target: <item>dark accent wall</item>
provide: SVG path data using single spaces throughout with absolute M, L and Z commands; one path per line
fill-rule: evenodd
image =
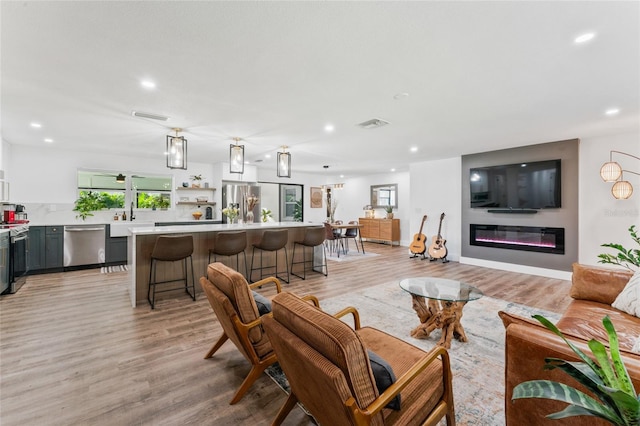
M 578 190 L 579 168 L 579 139 L 574 139 L 462 156 L 462 214 L 461 218 L 462 228 L 461 233 L 462 239 L 461 256 L 466 257 L 556 270 L 571 271 L 571 264 L 578 261 Z M 558 209 L 543 209 L 534 214 L 491 213 L 486 209 L 472 209 L 470 206 L 469 169 L 476 167 L 490 166 L 548 160 L 561 159 L 561 179 L 562 207 Z M 565 229 L 565 255 L 538 253 L 497 248 L 474 246 L 470 245 L 470 227 L 472 223 L 477 224 L 546 227 L 557 227 Z

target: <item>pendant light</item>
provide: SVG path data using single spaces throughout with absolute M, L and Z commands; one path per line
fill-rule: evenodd
M 244 173 L 244 145 L 237 144 L 243 139 L 235 137 L 237 138 L 233 138 L 236 144 L 231 144 L 230 147 L 229 161 L 230 165 L 230 173 L 237 173 L 241 174 Z
M 116 178 L 116 182 L 119 183 L 125 183 L 125 176 L 123 174 L 119 173 Z
M 291 153 L 286 152 L 287 146 L 283 144 L 282 148 L 282 152 L 278 152 L 277 159 L 277 177 L 284 177 L 291 178 Z
M 167 167 L 171 169 L 187 169 L 187 141 L 183 136 L 179 136 L 178 133 L 183 130 L 179 128 L 174 128 L 175 136 L 171 135 L 167 135 L 166 149 L 167 161 Z

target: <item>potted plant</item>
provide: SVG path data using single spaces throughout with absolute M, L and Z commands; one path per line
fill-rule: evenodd
M 546 358 L 544 369 L 559 368 L 581 383 L 595 395 L 596 399 L 566 384 L 545 380 L 534 380 L 521 383 L 514 388 L 513 399 L 528 398 L 539 398 L 555 400 L 571 404 L 563 410 L 546 416 L 550 420 L 582 415 L 599 417 L 615 425 L 628 426 L 640 424 L 640 402 L 620 354 L 617 334 L 608 315 L 602 321 L 609 338 L 609 354 L 604 344 L 593 339 L 588 344 L 596 360 L 593 360 L 565 338 L 555 325 L 542 316 L 534 315 L 537 320 L 554 333 L 563 339 L 583 362 L 571 362 L 555 358 Z
M 200 188 L 201 184 L 201 182 L 203 178 L 201 174 L 197 174 L 199 175 L 193 175 L 189 178 L 192 180 L 192 187 L 195 188 Z
M 385 206 L 384 209 L 386 211 L 386 215 L 387 219 L 393 219 L 393 206 L 389 205 L 387 206 Z
M 612 248 L 618 251 L 617 255 L 607 254 L 598 254 L 599 263 L 619 265 L 631 270 L 633 269 L 629 264 L 633 265 L 637 268 L 640 268 L 640 249 L 625 249 L 621 244 L 607 243 L 600 246 L 605 247 Z M 635 225 L 632 225 L 628 230 L 633 241 L 640 246 L 640 239 L 635 230 Z
M 264 208 L 261 209 L 262 222 L 268 222 L 271 217 L 272 213 L 271 210 Z

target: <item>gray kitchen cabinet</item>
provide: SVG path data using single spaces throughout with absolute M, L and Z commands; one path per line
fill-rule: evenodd
M 45 239 L 45 226 L 29 226 L 28 255 L 28 268 L 29 272 L 32 272 L 45 269 L 46 262 Z
M 61 269 L 63 266 L 63 226 L 29 226 L 28 268 L 29 273 L 35 273 L 47 271 L 54 269 Z
M 127 264 L 127 237 L 110 237 L 110 229 L 107 229 L 106 236 L 106 256 L 105 260 L 107 265 L 122 264 Z
M 63 268 L 63 255 L 64 233 L 64 226 L 45 226 L 45 269 L 58 268 Z

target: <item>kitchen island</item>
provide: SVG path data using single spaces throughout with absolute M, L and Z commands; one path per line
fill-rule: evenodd
M 163 235 L 192 235 L 194 240 L 193 262 L 196 282 L 196 291 L 201 291 L 198 281 L 200 277 L 204 275 L 208 264 L 209 250 L 213 245 L 215 234 L 219 232 L 232 231 L 247 231 L 247 247 L 246 251 L 247 263 L 251 264 L 252 245 L 260 240 L 265 229 L 289 229 L 287 248 L 290 266 L 294 242 L 304 238 L 305 229 L 309 227 L 322 226 L 321 223 L 283 222 L 269 222 L 265 223 L 234 224 L 194 225 L 136 227 L 128 231 L 128 264 L 130 280 L 130 297 L 132 306 L 136 307 L 138 303 L 147 304 L 147 296 L 151 256 L 157 237 Z M 158 280 L 169 279 L 180 274 L 181 262 L 173 263 L 163 262 L 157 268 Z M 265 264 L 273 262 L 274 253 L 264 253 Z M 280 253 L 279 263 L 284 261 L 284 255 Z

